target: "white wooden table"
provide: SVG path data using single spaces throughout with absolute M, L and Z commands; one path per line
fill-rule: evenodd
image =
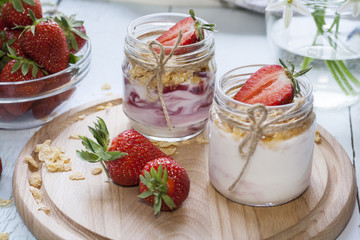
M 71 107 L 75 107 L 90 101 L 101 98 L 106 98 L 106 92 L 100 89 L 104 83 L 110 83 L 113 88 L 109 91 L 115 94 L 120 94 L 122 77 L 121 67 L 123 59 L 123 52 L 124 40 L 128 24 L 134 19 L 147 14 L 161 12 L 178 12 L 187 13 L 190 6 L 186 7 L 147 5 L 132 3 L 101 1 L 62 0 L 59 5 L 59 10 L 69 15 L 76 14 L 79 19 L 85 20 L 85 25 L 92 44 L 92 66 L 88 75 L 80 87 L 79 92 L 72 102 Z M 202 7 L 191 6 L 200 17 L 216 24 L 219 31 L 215 34 L 216 42 L 216 61 L 218 65 L 218 78 L 229 70 L 242 65 L 264 63 L 272 63 L 265 31 L 265 20 L 263 15 L 245 10 L 218 4 L 220 6 Z M 356 170 L 357 177 L 360 173 L 360 158 L 356 155 L 360 155 L 360 103 L 349 108 L 335 111 L 316 111 L 318 123 L 331 133 L 342 145 L 346 151 Z M 13 171 L 18 155 L 25 144 L 38 128 L 16 131 L 0 130 L 0 154 L 3 164 L 3 172 L 0 182 L 0 198 L 7 199 L 12 198 L 12 179 Z M 10 239 L 34 239 L 32 234 L 25 225 L 17 211 L 15 205 L 0 209 L 0 232 L 8 232 Z M 338 239 L 360 239 L 360 223 L 359 202 L 357 201 L 351 220 Z M 358 187 L 360 182 L 358 178 Z

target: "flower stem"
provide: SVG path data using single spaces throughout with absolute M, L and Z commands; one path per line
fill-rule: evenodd
M 337 74 L 335 70 L 332 65 L 333 65 L 333 61 L 327 60 L 325 60 L 325 62 L 328 68 L 333 76 L 335 80 L 338 84 L 342 91 L 347 95 L 349 95 L 349 93 L 342 83 Z
M 343 61 L 338 61 L 340 60 L 336 61 L 337 64 L 341 70 L 351 82 L 355 85 L 360 88 L 360 81 L 354 76 L 353 75 L 348 69 L 344 63 Z

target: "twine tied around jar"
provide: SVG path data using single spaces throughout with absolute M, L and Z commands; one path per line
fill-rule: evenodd
M 256 149 L 257 145 L 259 141 L 264 135 L 287 130 L 291 129 L 295 126 L 305 123 L 311 113 L 312 117 L 313 115 L 312 110 L 307 114 L 287 123 L 274 125 L 273 123 L 284 120 L 285 116 L 295 112 L 300 109 L 303 104 L 304 104 L 306 99 L 304 97 L 300 97 L 296 102 L 296 104 L 285 112 L 281 113 L 272 119 L 267 121 L 269 112 L 266 107 L 262 104 L 256 104 L 252 106 L 247 109 L 247 113 L 250 120 L 250 126 L 241 126 L 237 124 L 240 129 L 248 132 L 244 138 L 241 142 L 239 146 L 239 152 L 241 157 L 245 158 L 245 162 L 244 166 L 241 170 L 236 179 L 229 187 L 228 190 L 232 191 L 243 175 L 250 161 L 251 157 L 254 153 Z M 235 123 L 235 122 L 229 119 L 230 122 Z M 245 150 L 246 146 L 248 148 Z

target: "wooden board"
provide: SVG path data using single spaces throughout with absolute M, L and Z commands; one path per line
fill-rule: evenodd
M 184 166 L 188 173 L 191 181 L 191 187 L 189 196 L 180 209 L 172 212 L 164 212 L 154 217 L 152 208 L 137 197 L 139 187 L 122 187 L 106 181 L 105 173 L 95 176 L 91 174 L 92 168 L 100 166 L 85 162 L 77 158 L 74 150 L 82 148 L 80 140 L 68 139 L 71 134 L 89 135 L 87 126 L 92 124 L 98 115 L 107 121 L 111 138 L 128 127 L 128 122 L 122 111 L 121 98 L 108 101 L 85 105 L 64 113 L 45 125 L 31 138 L 22 151 L 18 159 L 13 178 L 13 191 L 17 209 L 27 226 L 38 239 L 199 239 L 307 239 L 311 238 L 322 239 L 334 239 L 339 235 L 352 215 L 355 202 L 356 187 L 354 169 L 341 145 L 325 130 L 318 125 L 318 130 L 321 134 L 322 142 L 315 145 L 312 177 L 310 186 L 303 195 L 289 203 L 274 207 L 249 207 L 227 200 L 211 186 L 207 173 L 207 156 L 208 144 L 200 144 L 193 140 L 193 144 L 180 144 L 177 148 L 178 154 L 173 157 Z M 78 171 L 85 173 L 86 180 L 74 181 L 68 180 L 71 172 L 51 173 L 43 166 L 39 172 L 44 180 L 41 189 L 44 196 L 44 203 L 52 210 L 48 215 L 40 211 L 29 190 L 28 180 L 31 172 L 24 160 L 24 156 L 33 154 L 35 145 L 47 139 L 52 139 L 52 145 L 65 148 L 66 154 L 72 158 L 73 172 Z M 114 107 L 103 111 L 97 111 L 96 107 L 111 102 Z M 85 120 L 76 121 L 76 117 L 84 114 L 88 115 Z

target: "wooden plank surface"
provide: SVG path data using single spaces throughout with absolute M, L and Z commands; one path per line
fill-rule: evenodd
M 76 108 L 59 116 L 36 132 L 26 145 L 20 155 L 16 165 L 13 180 L 13 191 L 18 211 L 34 235 L 39 239 L 74 239 L 78 238 L 95 239 L 162 239 L 175 238 L 204 239 L 237 239 L 241 236 L 247 239 L 307 239 L 313 237 L 321 239 L 332 239 L 337 237 L 346 225 L 353 212 L 356 196 L 356 188 L 353 167 L 341 145 L 322 127 L 318 127 L 323 141 L 314 147 L 313 170 L 310 187 L 297 199 L 289 203 L 274 207 L 249 207 L 227 200 L 212 187 L 209 181 L 207 171 L 207 144 L 200 144 L 194 139 L 192 144 L 179 144 L 175 158 L 188 172 L 191 182 L 191 190 L 189 196 L 180 209 L 172 212 L 164 212 L 155 217 L 151 207 L 137 198 L 138 187 L 123 187 L 107 182 L 105 174 L 94 176 L 90 173 L 94 166 L 77 158 L 75 150 L 83 148 L 80 141 L 68 138 L 72 134 L 89 135 L 87 127 L 95 121 L 98 115 L 107 121 L 111 137 L 128 128 L 127 118 L 124 114 L 119 100 L 112 100 L 111 104 L 118 105 L 107 110 L 99 112 L 95 107 L 107 104 L 99 101 L 93 105 Z M 35 145 L 43 142 L 47 139 L 52 140 L 52 145 L 64 148 L 67 155 L 72 158 L 73 172 L 81 172 L 85 174 L 86 179 L 82 181 L 72 181 L 68 178 L 71 172 L 50 173 L 44 166 L 38 171 L 43 179 L 43 185 L 40 189 L 44 196 L 44 203 L 52 210 L 48 215 L 38 210 L 38 206 L 30 193 L 28 180 L 32 171 L 24 161 L 24 155 L 33 155 Z M 76 121 L 76 117 L 83 114 L 87 115 L 86 120 Z

